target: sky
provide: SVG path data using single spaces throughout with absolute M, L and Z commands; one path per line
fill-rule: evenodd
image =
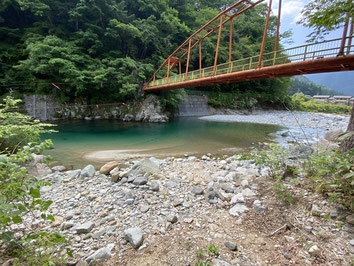
M 309 0 L 283 0 L 282 3 L 281 26 L 280 31 L 281 33 L 291 29 L 293 33 L 292 39 L 293 43 L 289 44 L 284 42 L 283 43 L 286 48 L 291 47 L 299 46 L 305 44 L 307 39 L 307 35 L 312 32 L 312 30 L 296 23 L 301 19 L 301 12 L 305 5 L 311 1 Z M 329 34 L 325 39 L 341 38 L 342 34 L 341 30 L 337 30 Z M 272 6 L 272 10 L 273 14 L 277 16 L 278 12 L 279 0 L 273 0 Z M 269 0 L 265 1 L 269 3 Z

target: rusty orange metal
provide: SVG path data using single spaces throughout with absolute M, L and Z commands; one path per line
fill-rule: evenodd
M 279 0 L 279 7 L 274 52 L 264 53 L 271 10 L 272 0 L 269 1 L 262 43 L 259 56 L 254 56 L 232 62 L 233 19 L 253 7 L 265 1 L 261 0 L 254 2 L 250 0 L 240 0 L 223 11 L 194 33 L 175 50 L 163 63 L 153 75 L 149 82 L 144 85 L 143 91 L 156 91 L 203 86 L 268 78 L 338 71 L 354 70 L 354 56 L 352 50 L 353 18 L 351 18 L 350 36 L 347 37 L 348 26 L 349 22 L 349 14 L 347 16 L 342 39 L 336 39 L 287 49 L 278 51 L 281 10 L 282 0 Z M 202 41 L 218 30 L 216 50 L 213 65 L 202 69 Z M 229 54 L 228 63 L 218 65 L 218 58 L 222 31 L 222 27 L 228 22 L 230 23 L 229 42 Z M 191 52 L 199 44 L 199 70 L 193 71 L 189 77 Z M 167 71 L 163 79 L 157 79 L 159 72 L 167 65 Z M 179 76 L 171 74 L 171 70 L 178 64 L 179 66 Z M 182 59 L 187 56 L 185 73 L 182 75 Z M 348 52 L 344 56 L 344 50 L 347 46 Z M 329 47 L 319 48 L 322 45 L 326 45 Z M 290 52 L 299 50 L 300 52 L 293 53 Z M 345 45 L 348 38 L 348 46 Z
M 229 83 L 252 80 L 259 79 L 282 77 L 315 73 L 334 72 L 339 71 L 354 70 L 354 55 L 348 55 L 344 57 L 336 57 L 319 59 L 273 66 L 260 68 L 238 72 L 231 73 L 214 76 L 193 80 L 151 87 L 145 86 L 144 91 L 158 91 L 182 88 L 187 88 L 212 85 Z

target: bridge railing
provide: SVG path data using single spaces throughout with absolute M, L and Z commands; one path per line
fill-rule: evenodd
M 275 52 L 265 53 L 262 59 L 261 67 L 266 67 L 290 63 L 301 62 L 325 58 L 334 57 L 338 55 L 340 51 L 341 39 L 335 39 L 316 43 L 308 44 Z M 151 87 L 181 82 L 214 76 L 214 67 L 212 66 L 177 75 L 170 74 L 172 75 L 167 79 L 167 77 L 150 82 L 148 87 Z M 256 69 L 258 68 L 259 56 L 252 56 L 252 57 L 241 59 L 226 63 L 217 65 L 216 67 L 215 76 L 225 74 L 243 71 Z M 354 42 L 353 44 L 345 46 L 344 53 L 346 55 L 354 53 Z

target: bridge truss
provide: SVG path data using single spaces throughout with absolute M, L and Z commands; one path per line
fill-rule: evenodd
M 143 91 L 155 91 L 229 83 L 249 80 L 318 73 L 350 70 L 354 70 L 354 48 L 352 43 L 353 33 L 353 19 L 352 19 L 348 37 L 347 37 L 349 21 L 349 16 L 347 16 L 342 38 L 315 43 L 282 50 L 278 50 L 279 32 L 282 0 L 279 0 L 279 7 L 275 45 L 274 51 L 269 53 L 264 53 L 264 49 L 267 36 L 268 25 L 271 11 L 272 0 L 270 0 L 266 20 L 262 43 L 259 55 L 232 61 L 232 39 L 233 22 L 236 17 L 253 7 L 263 2 L 264 0 L 253 2 L 249 0 L 241 0 L 222 12 L 193 34 L 172 53 L 157 70 L 149 82 L 144 85 Z M 214 33 L 218 32 L 216 51 L 213 66 L 202 67 L 202 41 Z M 229 57 L 226 63 L 218 64 L 218 57 L 222 28 L 229 24 Z M 192 48 L 199 47 L 199 70 L 190 71 L 190 59 Z M 186 62 L 185 71 L 182 72 L 182 61 L 186 56 Z M 178 74 L 171 72 L 171 70 L 178 66 Z M 162 74 L 162 78 L 158 78 Z

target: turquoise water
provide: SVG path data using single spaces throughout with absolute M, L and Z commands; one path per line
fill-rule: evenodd
M 54 157 L 56 161 L 68 166 L 80 167 L 88 162 L 99 164 L 99 160 L 85 158 L 87 154 L 97 151 L 118 150 L 123 150 L 128 159 L 130 155 L 138 156 L 141 155 L 149 155 L 157 157 L 162 157 L 185 154 L 192 154 L 199 155 L 208 153 L 217 154 L 230 154 L 241 149 L 247 149 L 254 143 L 265 141 L 270 139 L 269 134 L 281 129 L 277 126 L 243 123 L 234 123 L 214 122 L 202 120 L 195 118 L 180 118 L 168 123 L 155 124 L 149 123 L 127 123 L 115 121 L 75 121 L 59 123 L 57 129 L 60 133 L 47 134 L 44 138 L 52 138 L 55 148 L 46 152 Z

